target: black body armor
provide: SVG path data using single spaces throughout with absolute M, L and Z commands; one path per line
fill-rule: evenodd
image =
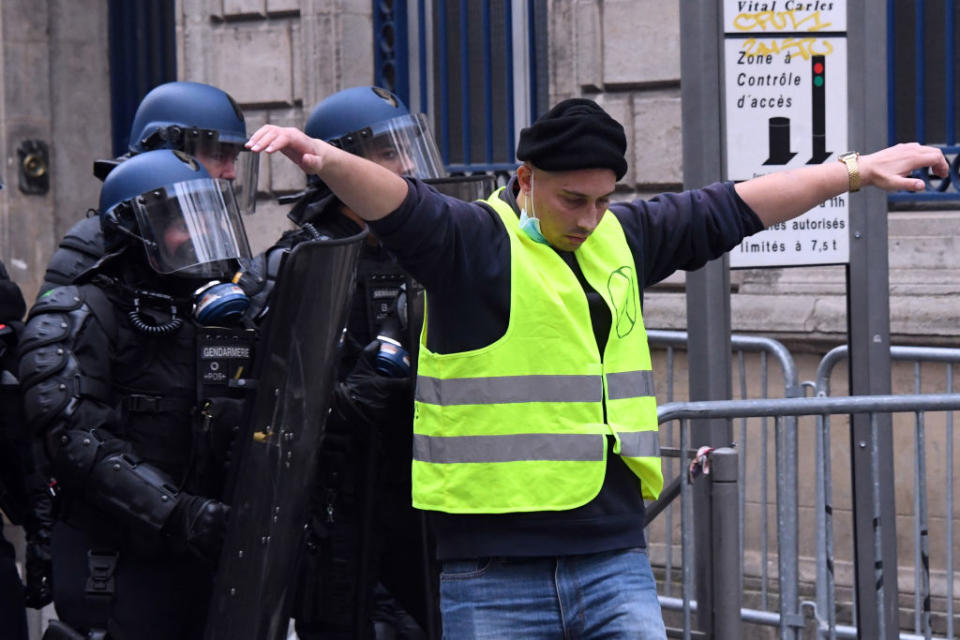
M 221 498 L 231 439 L 242 416 L 243 390 L 223 379 L 201 381 L 198 372 L 228 364 L 222 359 L 203 358 L 200 345 L 243 344 L 247 360 L 252 341 L 243 331 L 217 330 L 213 335 L 189 319 L 190 305 L 186 292 L 196 284 L 182 283 L 182 297 L 156 295 L 173 303 L 151 304 L 148 295 L 101 273 L 85 284 L 61 286 L 40 297 L 30 313 L 21 344 L 20 370 L 27 424 L 43 443 L 57 497 L 59 522 L 54 533 L 55 600 L 61 619 L 77 629 L 106 629 L 120 637 L 195 637 L 202 632 L 213 567 L 188 555 L 189 545 L 168 530 L 175 511 L 187 501 Z M 145 331 L 166 325 L 179 327 L 170 331 Z
M 38 298 L 54 287 L 73 283 L 75 279 L 93 267 L 105 254 L 104 240 L 99 218 L 94 216 L 81 219 L 70 228 L 60 242 L 49 262 L 44 277 L 44 281 L 38 293 Z

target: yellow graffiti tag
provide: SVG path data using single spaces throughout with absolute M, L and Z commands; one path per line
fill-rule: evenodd
M 805 60 L 809 60 L 811 56 L 818 55 L 828 56 L 835 50 L 833 46 L 828 40 L 812 38 L 787 38 L 780 40 L 760 40 L 753 38 L 745 39 L 742 49 L 748 55 L 761 55 L 787 53 L 791 56 L 798 56 Z
M 765 11 L 753 13 L 741 13 L 735 17 L 733 23 L 735 28 L 740 31 L 818 31 L 830 27 L 832 23 L 823 22 L 820 10 L 801 17 L 797 9 L 786 11 Z

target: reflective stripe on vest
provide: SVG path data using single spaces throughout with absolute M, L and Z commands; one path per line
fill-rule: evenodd
M 530 376 L 508 376 L 481 378 L 464 378 L 447 380 L 419 375 L 417 382 L 416 399 L 422 402 L 439 405 L 482 404 L 493 404 L 517 402 L 598 402 L 603 400 L 602 380 L 598 377 L 570 375 L 534 375 Z M 653 372 L 641 370 L 606 374 L 609 399 L 613 400 L 655 395 Z
M 527 434 L 444 437 L 418 435 L 414 436 L 413 451 L 415 459 L 438 464 L 467 463 L 562 460 L 603 460 L 603 455 L 597 455 L 597 439 L 604 437 L 599 435 L 557 434 Z M 657 431 L 620 433 L 621 455 L 636 457 L 659 456 L 659 439 Z
M 601 295 L 610 310 L 612 322 L 603 357 L 598 351 L 585 292 L 573 271 L 552 248 L 535 243 L 519 230 L 517 214 L 495 193 L 486 203 L 497 212 L 508 232 L 511 253 L 510 314 L 505 335 L 478 350 L 446 354 L 432 353 L 425 345 L 428 322 L 424 322 L 419 356 L 414 433 L 413 489 L 414 507 L 457 513 L 495 513 L 573 509 L 595 498 L 604 481 L 608 437 L 614 437 L 613 450 L 638 477 L 645 497 L 654 498 L 662 488 L 654 383 L 641 313 L 635 264 L 619 222 L 608 211 L 592 234 L 574 254 L 588 283 Z

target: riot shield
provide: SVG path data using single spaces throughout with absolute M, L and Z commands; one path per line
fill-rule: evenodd
M 286 637 L 296 572 L 308 511 L 308 500 L 336 373 L 338 343 L 345 324 L 349 299 L 355 287 L 356 264 L 365 232 L 344 239 L 320 240 L 299 244 L 287 257 L 281 269 L 268 318 L 257 352 L 254 368 L 257 390 L 244 431 L 238 436 L 234 476 L 229 479 L 227 496 L 232 507 L 204 635 L 206 640 L 272 640 Z

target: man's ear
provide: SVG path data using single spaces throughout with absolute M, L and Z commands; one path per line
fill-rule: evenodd
M 518 178 L 518 184 L 522 193 L 529 193 L 532 174 L 532 168 L 527 164 L 521 164 L 516 170 L 517 180 Z

